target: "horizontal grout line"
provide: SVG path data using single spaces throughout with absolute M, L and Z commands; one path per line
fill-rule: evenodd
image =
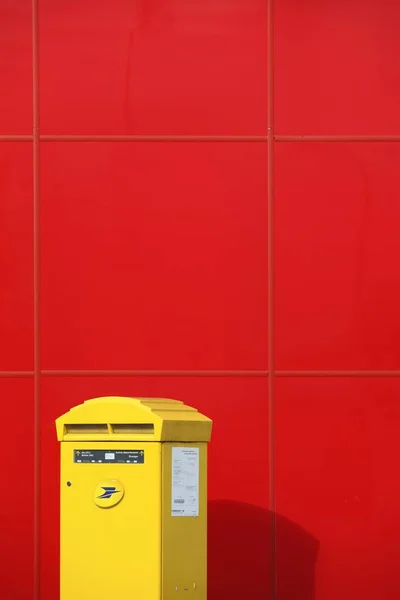
M 248 135 L 101 135 L 67 135 L 49 134 L 39 136 L 40 141 L 45 142 L 85 142 L 89 143 L 102 142 L 147 142 L 168 143 L 213 142 L 245 142 L 268 143 L 268 136 Z M 400 142 L 400 135 L 298 135 L 282 134 L 273 136 L 274 142 Z M 0 142 L 32 142 L 34 139 L 34 135 L 0 135 Z
M 33 142 L 33 135 L 0 135 L 0 142 Z
M 240 135 L 236 136 L 200 135 L 41 135 L 40 140 L 44 142 L 190 142 L 267 142 L 267 136 L 254 136 Z
M 45 377 L 268 377 L 268 371 L 251 371 L 243 370 L 241 371 L 229 370 L 154 370 L 42 370 L 41 374 Z
M 42 370 L 41 375 L 45 377 L 256 377 L 261 378 L 268 377 L 268 371 L 258 370 Z M 275 376 L 280 378 L 313 377 L 350 377 L 354 378 L 369 377 L 400 377 L 400 371 L 393 370 L 389 371 L 369 370 L 344 370 L 330 371 L 328 370 L 290 371 L 279 370 L 274 372 Z M 0 371 L 0 378 L 30 378 L 34 376 L 34 371 Z
M 45 134 L 39 136 L 40 141 L 47 142 L 162 142 L 250 142 L 265 143 L 269 140 L 267 135 L 105 135 L 101 134 L 97 135 L 79 135 Z M 400 142 L 400 135 L 302 135 L 280 134 L 273 137 L 274 141 L 279 142 Z M 34 135 L 0 135 L 0 142 L 32 142 L 34 139 Z
M 351 377 L 355 378 L 360 377 L 400 377 L 400 371 L 378 371 L 366 370 L 362 371 L 350 370 L 327 371 L 320 370 L 322 371 L 276 371 L 275 374 L 278 377 L 332 377 Z
M 34 376 L 34 371 L 0 371 L 0 378 L 29 378 Z
M 279 142 L 400 142 L 400 135 L 274 135 L 274 141 Z

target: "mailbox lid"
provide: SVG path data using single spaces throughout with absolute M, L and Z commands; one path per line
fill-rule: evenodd
M 209 442 L 211 437 L 212 421 L 194 408 L 189 406 L 178 400 L 159 398 L 135 398 L 112 396 L 91 399 L 74 407 L 56 420 L 57 437 L 60 442 L 91 441 L 114 441 Z

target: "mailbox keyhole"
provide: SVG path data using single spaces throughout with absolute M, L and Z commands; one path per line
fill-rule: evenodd
M 67 481 L 67 485 L 69 488 L 72 484 L 71 481 Z

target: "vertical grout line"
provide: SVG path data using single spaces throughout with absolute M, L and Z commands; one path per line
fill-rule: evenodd
M 275 313 L 274 308 L 275 290 L 274 286 L 275 280 L 274 274 L 275 270 L 274 239 L 275 224 L 274 219 L 274 155 L 274 37 L 274 0 L 268 0 L 268 109 L 268 168 L 268 254 L 268 370 L 269 374 L 268 381 L 269 415 L 269 507 L 271 518 L 270 550 L 271 554 L 271 600 L 277 600 L 277 562 L 276 551 L 277 543 L 276 539 L 277 531 L 276 502 L 276 442 L 275 419 Z
M 40 487 L 41 481 L 40 458 L 40 378 L 41 374 L 40 343 L 40 121 L 39 98 L 39 43 L 38 0 L 32 0 L 32 38 L 33 82 L 33 240 L 34 300 L 34 600 L 40 600 L 40 516 L 41 504 Z

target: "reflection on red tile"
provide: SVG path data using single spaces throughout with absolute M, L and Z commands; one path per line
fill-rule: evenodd
M 43 590 L 44 598 L 55 598 L 58 590 L 58 558 L 59 480 L 58 451 L 54 424 L 54 420 L 73 406 L 93 397 L 109 395 L 168 397 L 182 400 L 212 418 L 214 422 L 212 440 L 209 449 L 209 519 L 210 599 L 217 600 L 221 584 L 233 600 L 242 600 L 246 586 L 254 600 L 266 599 L 268 581 L 264 574 L 268 561 L 268 452 L 268 417 L 267 380 L 262 378 L 165 378 L 104 378 L 44 379 L 42 386 L 42 485 L 46 492 L 43 496 L 41 529 Z M 243 534 L 246 530 L 247 547 L 243 556 Z M 240 554 L 242 566 L 239 570 L 235 569 Z
M 2 416 L 2 447 L 1 451 L 2 467 L 2 490 L 0 498 L 0 529 L 3 542 L 0 546 L 1 580 L 1 597 L 5 599 L 20 600 L 33 600 L 33 503 L 34 499 L 33 484 L 34 480 L 33 459 L 33 385 L 31 380 L 0 379 L 0 392 Z
M 285 144 L 276 146 L 276 324 L 277 369 L 400 369 L 400 337 L 396 334 L 400 329 L 400 278 L 398 264 L 400 249 L 400 205 L 398 201 L 400 146 L 393 144 L 315 144 L 311 143 Z
M 398 57 L 400 50 L 400 39 L 398 35 L 398 24 L 400 17 L 400 3 L 391 1 L 375 2 L 349 2 L 326 0 L 281 0 L 275 4 L 275 123 L 277 133 L 309 134 L 400 134 L 400 81 L 398 75 Z
M 196 144 L 45 144 L 42 150 L 43 368 L 114 369 L 266 369 L 267 287 L 266 148 L 260 144 L 210 143 Z
M 227 0 L 195 2 L 184 0 L 148 0 L 141 2 L 125 0 L 103 3 L 92 0 L 58 0 L 42 0 L 40 4 L 41 60 L 41 93 L 42 125 L 44 133 L 85 134 L 266 134 L 266 66 L 267 0 Z
M 0 147 L 0 329 L 1 333 L 0 354 L 0 370 L 29 370 L 33 368 L 33 232 L 32 171 L 32 145 L 28 143 L 11 143 L 1 142 Z
M 32 134 L 32 37 L 31 33 L 32 27 L 31 0 L 19 0 L 14 2 L 9 0 L 2 0 L 0 4 L 1 35 L 0 40 L 0 79 L 1 83 L 0 104 L 0 135 L 11 134 Z
M 304 530 L 304 546 L 299 546 L 278 523 L 278 584 L 281 600 L 291 600 L 294 596 L 300 600 L 314 599 L 312 588 L 315 579 L 316 598 L 323 600 L 352 600 L 356 598 L 396 600 L 400 593 L 400 580 L 397 567 L 398 558 L 400 483 L 395 475 L 400 448 L 399 436 L 400 414 L 400 379 L 387 379 L 349 378 L 343 379 L 301 378 L 297 379 L 280 379 L 276 382 L 277 408 L 276 432 L 277 446 L 277 510 L 279 514 L 295 523 Z

